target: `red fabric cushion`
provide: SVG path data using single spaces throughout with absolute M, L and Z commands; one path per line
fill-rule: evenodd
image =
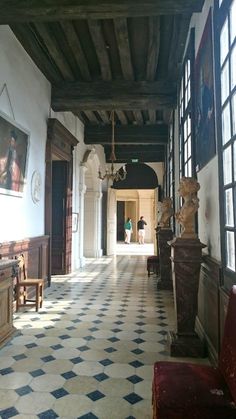
M 224 329 L 224 335 L 222 345 L 222 349 L 219 362 L 219 367 L 224 378 L 231 392 L 233 398 L 236 404 L 236 286 L 233 286 L 230 294 L 227 312 Z
M 219 370 L 209 366 L 177 362 L 157 362 L 154 366 L 153 390 L 154 418 L 163 419 L 236 419 L 236 408 L 222 376 Z

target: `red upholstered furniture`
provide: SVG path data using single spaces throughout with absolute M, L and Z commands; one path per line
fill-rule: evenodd
M 224 335 L 218 368 L 204 365 L 197 365 L 189 363 L 173 362 L 157 362 L 154 366 L 153 391 L 153 419 L 236 419 L 236 286 L 234 286 L 231 291 L 225 324 Z
M 154 256 L 148 256 L 147 259 L 147 265 L 148 277 L 150 276 L 151 272 L 158 274 L 159 270 L 159 256 L 152 255 Z

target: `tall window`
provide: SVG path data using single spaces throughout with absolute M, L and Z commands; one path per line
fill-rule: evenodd
M 193 176 L 193 152 L 192 129 L 192 122 L 191 118 L 192 112 L 192 81 L 193 73 L 192 75 L 193 59 L 193 43 L 194 35 L 192 31 L 190 40 L 183 66 L 182 76 L 179 95 L 179 131 L 180 135 L 179 142 L 179 154 L 180 152 L 179 160 L 180 164 L 179 169 L 180 178 L 183 176 Z
M 172 199 L 173 207 L 175 207 L 175 186 L 174 188 L 175 182 L 174 161 L 174 112 L 171 117 L 171 121 L 169 127 L 169 137 L 167 151 L 167 187 L 166 196 L 171 198 Z M 170 224 L 171 222 L 171 227 L 174 231 L 175 226 L 174 217 L 171 217 Z
M 221 117 L 221 132 L 220 159 L 222 177 L 221 186 L 223 203 L 222 208 L 223 235 L 222 239 L 222 254 L 225 272 L 229 274 L 230 282 L 235 282 L 236 276 L 236 262 L 235 258 L 236 242 L 236 214 L 235 210 L 236 206 L 236 0 L 230 1 L 230 6 L 226 6 L 226 2 L 222 0 L 219 4 L 220 40 L 220 65 L 221 99 L 220 103 Z
M 173 132 L 174 126 L 173 119 L 172 117 L 172 121 L 169 127 L 169 138 L 168 145 L 167 160 L 168 158 L 167 165 L 168 170 L 167 189 L 167 196 L 172 198 L 173 200 L 174 196 L 174 143 Z

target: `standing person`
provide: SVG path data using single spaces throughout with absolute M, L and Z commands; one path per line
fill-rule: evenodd
M 141 216 L 140 219 L 137 224 L 138 234 L 138 240 L 139 244 L 144 244 L 145 232 L 144 226 L 147 225 L 146 221 L 145 221 L 143 216 Z
M 128 217 L 127 220 L 124 225 L 125 233 L 125 242 L 126 244 L 130 244 L 131 235 L 132 231 L 132 223 L 131 218 Z

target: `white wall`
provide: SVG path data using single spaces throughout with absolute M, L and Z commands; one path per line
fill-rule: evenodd
M 30 133 L 28 160 L 25 184 L 22 197 L 0 194 L 0 242 L 16 240 L 44 235 L 44 204 L 45 166 L 45 151 L 47 135 L 47 122 L 49 117 L 56 118 L 78 139 L 79 143 L 74 150 L 73 197 L 73 212 L 79 212 L 79 225 L 85 221 L 80 219 L 81 200 L 84 195 L 84 181 L 81 177 L 82 172 L 81 167 L 86 150 L 93 148 L 97 163 L 96 168 L 97 172 L 99 164 L 103 170 L 105 163 L 105 156 L 102 146 L 91 147 L 84 144 L 84 127 L 80 120 L 70 112 L 60 113 L 55 113 L 50 109 L 51 91 L 50 84 L 33 62 L 17 40 L 8 26 L 0 26 L 0 112 L 4 113 L 20 127 Z M 81 255 L 79 249 L 83 235 L 80 229 L 72 235 L 72 270 L 81 266 Z M 35 169 L 40 173 L 42 181 L 41 196 L 39 202 L 34 203 L 31 194 L 31 179 Z
M 164 163 L 146 163 L 146 165 L 152 168 L 155 172 L 157 176 L 158 180 L 158 184 L 163 188 L 164 172 L 165 168 L 164 167 Z
M 26 180 L 23 193 L 23 197 L 18 197 L 0 194 L 0 242 L 13 240 L 17 240 L 29 237 L 39 236 L 44 234 L 44 189 L 45 167 L 45 151 L 47 127 L 47 120 L 49 111 L 51 91 L 50 90 L 50 84 L 31 60 L 19 43 L 8 26 L 0 26 L 0 91 L 2 93 L 0 97 L 0 111 L 3 112 L 14 121 L 30 133 L 30 139 Z M 31 196 L 31 182 L 32 174 L 36 170 L 40 173 L 42 180 L 41 196 L 39 202 L 34 203 Z M 4 139 L 0 137 L 0 142 Z
M 217 260 L 221 260 L 220 245 L 220 230 L 219 207 L 219 199 L 218 190 L 219 186 L 218 177 L 218 164 L 217 157 L 216 155 L 198 174 L 198 180 L 201 186 L 198 196 L 200 201 L 200 207 L 198 212 L 199 226 L 199 237 L 202 242 L 208 246 L 204 251 L 208 253 Z

